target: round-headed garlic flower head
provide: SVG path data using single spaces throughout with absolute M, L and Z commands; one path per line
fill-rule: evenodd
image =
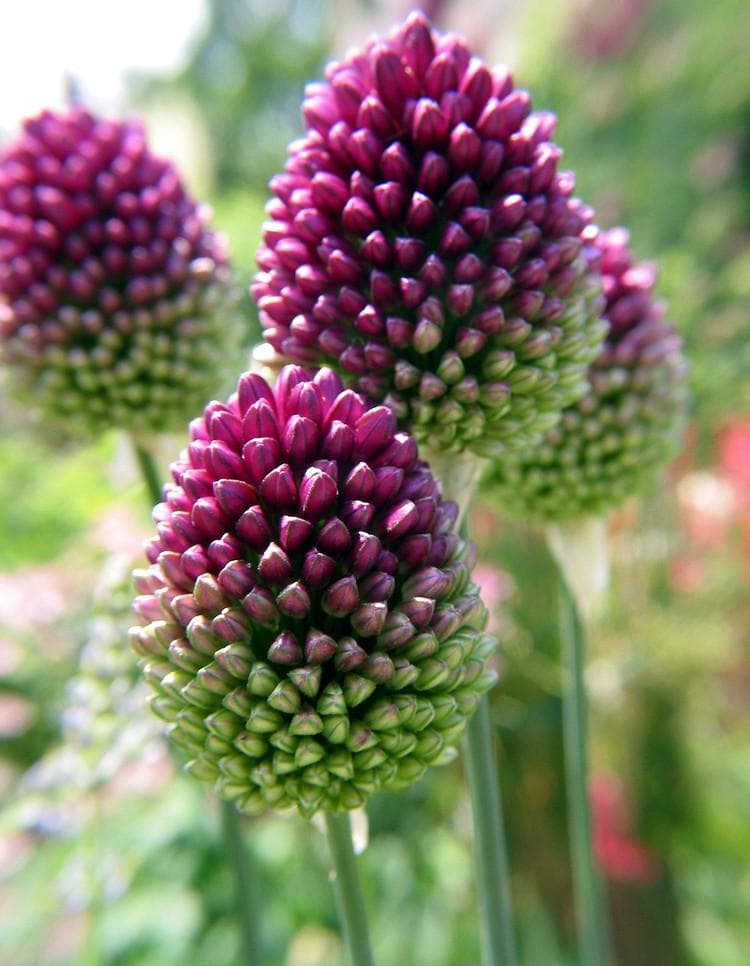
M 621 228 L 605 231 L 590 226 L 583 235 L 599 254 L 609 333 L 604 346 L 589 370 L 590 392 L 564 412 L 561 422 L 547 433 L 542 445 L 524 452 L 508 454 L 493 467 L 493 479 L 502 492 L 503 505 L 510 513 L 550 521 L 602 514 L 649 484 L 679 448 L 685 421 L 687 396 L 686 367 L 679 336 L 663 316 L 665 307 L 653 298 L 656 271 L 652 265 L 633 261 L 628 233 Z
M 296 805 L 303 814 L 356 808 L 377 789 L 398 789 L 417 779 L 429 764 L 447 757 L 481 696 L 496 679 L 485 660 L 495 641 L 482 632 L 487 612 L 470 577 L 474 548 L 455 532 L 456 505 L 444 499 L 412 436 L 398 430 L 394 413 L 384 405 L 371 408 L 329 368 L 312 375 L 297 366 L 286 366 L 273 389 L 257 374 L 246 373 L 226 405 L 214 401 L 191 425 L 191 444 L 172 468 L 173 478 L 155 512 L 158 534 L 146 547 L 151 567 L 136 574 L 136 610 L 145 626 L 133 629 L 132 640 L 154 692 L 153 708 L 170 723 L 171 738 L 191 755 L 188 768 L 247 813 Z
M 47 417 L 61 417 L 70 426 L 89 434 L 111 426 L 137 431 L 171 429 L 180 426 L 218 390 L 231 326 L 227 325 L 230 275 L 223 243 L 206 225 L 206 212 L 188 195 L 173 164 L 150 153 L 140 121 L 99 120 L 79 106 L 62 113 L 45 112 L 25 122 L 21 135 L 0 154 L 0 354 L 18 390 Z
M 421 14 L 415 13 L 386 39 L 374 39 L 361 50 L 328 67 L 325 82 L 309 85 L 302 109 L 308 133 L 290 146 L 286 170 L 270 182 L 274 193 L 257 262 L 261 269 L 253 286 L 267 340 L 287 359 L 302 364 L 322 362 L 336 367 L 352 385 L 372 399 L 387 404 L 420 443 L 443 452 L 473 451 L 487 457 L 530 442 L 556 422 L 562 410 L 586 391 L 585 373 L 605 334 L 595 307 L 602 294 L 582 254 L 581 232 L 593 214 L 573 196 L 573 174 L 556 170 L 561 150 L 550 140 L 556 122 L 553 114 L 532 112 L 528 93 L 515 87 L 506 68 L 487 68 L 457 36 L 436 34 Z

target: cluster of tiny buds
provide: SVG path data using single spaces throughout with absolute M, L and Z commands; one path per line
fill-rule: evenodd
M 606 329 L 599 318 L 600 289 L 581 236 L 593 213 L 573 196 L 573 174 L 556 170 L 560 151 L 550 140 L 556 119 L 550 114 L 532 113 L 528 93 L 514 88 L 507 69 L 488 69 L 455 35 L 438 36 L 420 14 L 414 14 L 386 40 L 375 40 L 342 62 L 328 65 L 326 82 L 309 85 L 303 107 L 308 134 L 291 146 L 285 172 L 275 177 L 253 293 L 258 303 L 266 339 L 285 357 L 303 364 L 334 363 L 352 386 L 393 409 L 401 423 L 432 448 L 457 452 L 468 449 L 489 457 L 528 443 L 558 420 L 561 409 L 586 392 L 585 370 L 598 350 Z
M 232 328 L 228 323 L 229 270 L 222 240 L 206 226 L 207 213 L 188 196 L 174 165 L 149 151 L 139 120 L 113 121 L 98 119 L 79 106 L 61 114 L 47 111 L 25 123 L 21 135 L 0 155 L 0 351 L 18 385 L 46 415 L 56 414 L 90 432 L 111 425 L 132 429 L 180 426 L 215 390 Z
M 607 341 L 589 369 L 590 392 L 565 411 L 559 424 L 548 432 L 539 447 L 510 455 L 496 464 L 493 473 L 506 509 L 527 516 L 552 520 L 604 513 L 650 483 L 678 448 L 685 420 L 687 396 L 686 380 L 687 368 L 681 349 L 681 341 L 671 324 L 664 319 L 664 305 L 654 299 L 655 271 L 651 264 L 635 262 L 630 251 L 628 233 L 620 228 L 604 232 L 593 226 L 584 232 L 587 243 L 597 252 L 606 302 L 603 316 L 610 326 Z
M 485 660 L 495 641 L 482 632 L 487 613 L 470 578 L 474 548 L 455 532 L 457 506 L 442 499 L 438 484 L 387 406 L 371 407 L 327 368 L 313 375 L 293 365 L 283 369 L 273 390 L 258 374 L 245 374 L 227 404 L 211 403 L 191 427 L 191 440 L 155 513 L 158 535 L 147 544 L 151 567 L 135 575 L 140 594 L 134 606 L 145 626 L 133 629 L 133 644 L 155 693 L 154 710 L 170 723 L 171 736 L 190 754 L 189 769 L 249 813 L 295 805 L 305 814 L 358 807 L 376 789 L 401 787 L 418 778 L 429 764 L 448 757 L 481 695 L 496 679 Z

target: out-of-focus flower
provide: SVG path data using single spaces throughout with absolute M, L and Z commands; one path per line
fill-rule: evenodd
M 717 548 L 725 543 L 730 526 L 737 513 L 738 506 L 734 488 L 726 479 L 716 473 L 705 470 L 689 472 L 677 484 L 677 493 L 682 529 L 690 543 L 700 550 Z
M 90 433 L 111 426 L 135 430 L 162 430 L 180 425 L 217 390 L 231 327 L 227 322 L 229 271 L 223 243 L 207 226 L 207 214 L 187 194 L 173 164 L 150 153 L 139 120 L 101 121 L 79 106 L 62 113 L 45 112 L 25 122 L 21 135 L 0 155 L 0 352 L 22 396 L 48 416 L 62 417 L 68 425 Z
M 271 180 L 274 194 L 257 262 L 261 268 L 253 287 L 267 339 L 281 355 L 297 363 L 332 363 L 362 393 L 393 408 L 401 424 L 434 451 L 499 455 L 508 448 L 526 446 L 558 421 L 561 410 L 587 391 L 586 368 L 597 352 L 607 327 L 598 318 L 601 292 L 580 235 L 593 213 L 573 196 L 574 176 L 556 169 L 561 151 L 550 139 L 556 122 L 552 114 L 532 112 L 528 93 L 515 87 L 506 68 L 488 69 L 456 35 L 439 36 L 417 12 L 387 38 L 371 40 L 365 48 L 328 67 L 325 82 L 308 85 L 302 110 L 308 133 L 290 146 L 285 172 Z
M 587 242 L 599 250 L 606 305 L 604 316 L 611 328 L 604 346 L 589 370 L 590 392 L 564 412 L 561 422 L 547 433 L 541 446 L 510 453 L 492 468 L 507 510 L 524 516 L 549 520 L 562 520 L 603 513 L 651 483 L 678 448 L 685 421 L 686 397 L 686 365 L 681 352 L 681 341 L 670 324 L 663 320 L 663 306 L 653 300 L 654 267 L 632 261 L 627 232 L 619 228 L 604 233 L 592 226 L 583 232 Z
M 488 632 L 499 637 L 504 635 L 500 632 L 507 631 L 508 620 L 501 620 L 501 616 L 503 607 L 515 591 L 515 585 L 511 576 L 506 572 L 490 564 L 478 564 L 473 570 L 473 579 L 479 589 L 480 595 L 489 613 L 487 628 Z
M 136 573 L 136 610 L 145 626 L 132 629 L 133 648 L 144 658 L 144 673 L 155 692 L 152 708 L 170 723 L 171 738 L 192 756 L 187 768 L 247 813 L 296 805 L 303 814 L 356 808 L 378 788 L 400 788 L 416 780 L 429 764 L 445 758 L 495 674 L 484 662 L 495 641 L 481 632 L 487 613 L 470 578 L 474 547 L 455 533 L 456 505 L 442 500 L 439 488 L 410 435 L 398 431 L 393 411 L 383 405 L 370 408 L 328 368 L 312 376 L 294 365 L 283 369 L 273 390 L 258 374 L 246 373 L 226 405 L 214 401 L 191 426 L 191 443 L 172 469 L 175 482 L 164 489 L 165 502 L 155 508 L 158 535 L 146 545 L 151 568 Z
M 611 880 L 625 882 L 649 884 L 659 877 L 659 861 L 656 855 L 644 844 L 633 837 L 633 823 L 629 799 L 620 781 L 605 775 L 592 777 L 590 792 L 593 828 L 593 843 L 597 859 L 604 874 Z
M 734 489 L 737 502 L 741 506 L 750 508 L 750 419 L 738 419 L 733 421 L 721 431 L 718 441 L 718 467 L 722 475 Z
M 100 787 L 111 781 L 126 766 L 134 762 L 154 771 L 160 768 L 165 758 L 166 746 L 160 737 L 158 723 L 145 709 L 147 692 L 132 654 L 123 644 L 130 623 L 132 592 L 130 577 L 133 557 L 109 557 L 94 593 L 94 606 L 76 672 L 67 685 L 67 700 L 61 715 L 62 741 L 45 754 L 23 777 L 22 790 L 27 799 L 28 823 L 40 828 L 64 828 L 81 820 L 82 816 L 76 814 L 81 793 Z

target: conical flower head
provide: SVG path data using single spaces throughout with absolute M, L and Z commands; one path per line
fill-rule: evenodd
M 557 420 L 563 408 L 586 391 L 585 372 L 605 332 L 591 306 L 601 296 L 595 279 L 587 274 L 581 235 L 592 211 L 572 196 L 574 177 L 556 169 L 560 151 L 550 140 L 556 122 L 551 114 L 532 113 L 528 93 L 515 88 L 506 69 L 489 70 L 456 35 L 436 35 L 421 14 L 412 14 L 401 28 L 326 69 L 326 82 L 309 85 L 303 107 L 308 133 L 290 146 L 285 172 L 271 180 L 273 192 L 254 288 L 267 341 L 284 357 L 302 364 L 327 361 L 363 393 L 392 407 L 402 425 L 435 450 L 493 455 L 537 437 Z
M 155 693 L 153 708 L 170 723 L 171 737 L 192 756 L 188 768 L 248 813 L 296 805 L 303 814 L 355 808 L 377 789 L 404 787 L 422 774 L 428 764 L 443 759 L 459 737 L 482 692 L 495 681 L 485 659 L 495 642 L 481 632 L 487 613 L 470 578 L 474 549 L 455 532 L 456 505 L 444 500 L 412 437 L 398 430 L 393 412 L 383 405 L 370 408 L 328 368 L 312 376 L 296 366 L 284 367 L 274 390 L 257 374 L 245 374 L 227 404 L 211 403 L 191 428 L 192 441 L 172 470 L 174 479 L 155 511 L 158 534 L 146 548 L 152 567 L 137 574 L 136 610 L 145 626 L 133 630 L 133 644 Z
M 135 431 L 178 427 L 216 392 L 230 328 L 226 322 L 230 274 L 223 243 L 206 225 L 206 214 L 188 195 L 173 164 L 150 153 L 139 120 L 102 121 L 78 106 L 63 114 L 46 112 L 24 123 L 22 134 L 0 155 L 0 353 L 21 392 L 48 417 L 59 417 L 87 433 L 114 425 Z
M 678 448 L 686 414 L 686 365 L 681 350 L 681 341 L 672 326 L 663 318 L 664 306 L 654 300 L 655 269 L 652 265 L 633 261 L 627 232 L 622 228 L 604 232 L 590 226 L 583 235 L 599 254 L 606 304 L 604 315 L 610 327 L 605 345 L 589 370 L 590 392 L 565 412 L 560 423 L 548 432 L 541 447 L 507 455 L 493 471 L 508 512 L 548 520 L 561 520 L 584 515 L 600 515 L 650 483 Z

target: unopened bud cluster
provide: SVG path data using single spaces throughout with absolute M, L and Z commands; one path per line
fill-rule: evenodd
M 173 165 L 149 152 L 140 122 L 99 120 L 78 106 L 61 115 L 47 111 L 24 124 L 21 136 L 0 155 L 0 352 L 21 391 L 34 406 L 90 433 L 112 425 L 133 430 L 174 428 L 183 424 L 217 389 L 219 367 L 225 362 L 230 327 L 227 318 L 229 269 L 221 240 L 206 227 L 206 215 L 187 194 Z
M 556 122 L 551 114 L 532 113 L 528 93 L 514 87 L 507 69 L 488 69 L 456 35 L 438 36 L 420 14 L 414 14 L 386 40 L 376 40 L 326 71 L 327 82 L 309 85 L 303 108 L 308 133 L 291 146 L 285 172 L 272 179 L 273 198 L 254 288 L 267 341 L 293 362 L 335 364 L 347 380 L 372 399 L 386 403 L 422 444 L 451 453 L 467 449 L 488 457 L 530 443 L 556 422 L 562 409 L 587 392 L 585 373 L 607 330 L 599 319 L 600 291 L 595 274 L 589 273 L 581 233 L 592 217 L 591 210 L 573 197 L 574 176 L 556 168 L 561 151 L 550 139 Z
M 369 407 L 328 368 L 314 375 L 288 365 L 272 390 L 258 374 L 245 374 L 227 404 L 211 403 L 191 427 L 191 443 L 172 469 L 174 479 L 155 511 L 158 535 L 146 547 L 152 567 L 135 575 L 139 593 L 134 606 L 145 626 L 133 629 L 132 640 L 154 692 L 153 709 L 170 724 L 171 738 L 190 755 L 189 770 L 248 813 L 296 805 L 303 814 L 356 808 L 375 790 L 404 788 L 445 755 L 458 739 L 479 698 L 496 677 L 485 661 L 495 642 L 481 631 L 487 614 L 470 577 L 473 548 L 454 531 L 456 506 L 442 499 L 438 484 L 418 455 L 414 438 L 398 430 L 394 413 L 386 406 Z
M 547 433 L 542 445 L 528 451 L 509 454 L 494 468 L 494 479 L 500 486 L 504 508 L 521 515 L 549 520 L 601 514 L 649 484 L 677 450 L 684 425 L 686 402 L 686 366 L 679 336 L 663 316 L 664 306 L 654 300 L 655 271 L 652 265 L 632 261 L 627 232 L 621 228 L 603 232 L 591 226 L 583 235 L 598 252 L 606 303 L 604 317 L 611 327 L 605 345 L 589 370 L 590 392 L 564 413 L 561 422 Z

